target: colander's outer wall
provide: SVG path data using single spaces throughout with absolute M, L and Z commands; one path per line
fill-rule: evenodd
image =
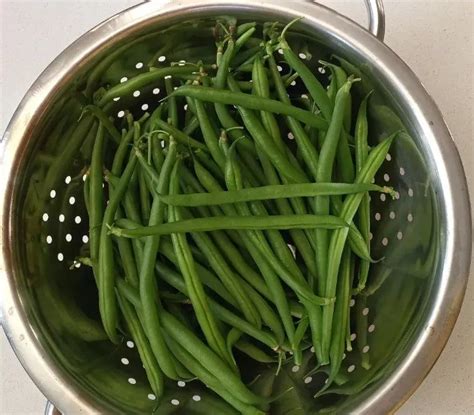
M 437 189 L 445 234 L 445 249 L 442 254 L 440 272 L 436 279 L 436 293 L 429 306 L 429 313 L 415 342 L 395 373 L 374 390 L 360 396 L 351 412 L 372 414 L 387 413 L 403 403 L 427 374 L 441 352 L 455 323 L 462 301 L 468 276 L 471 247 L 471 221 L 467 185 L 459 156 L 441 114 L 414 74 L 393 52 L 363 28 L 326 8 L 303 1 L 201 0 L 171 2 L 155 1 L 134 7 L 108 20 L 85 35 L 72 45 L 51 64 L 35 83 L 22 101 L 5 133 L 1 146 L 2 174 L 0 207 L 2 218 L 1 244 L 2 252 L 0 267 L 2 274 L 0 290 L 3 326 L 20 360 L 42 391 L 58 408 L 70 413 L 96 413 L 98 407 L 68 385 L 66 376 L 40 346 L 31 330 L 26 305 L 22 303 L 12 241 L 16 233 L 15 222 L 16 191 L 20 185 L 21 172 L 27 159 L 32 129 L 41 123 L 42 117 L 61 89 L 98 55 L 112 44 L 132 35 L 152 23 L 178 20 L 185 15 L 213 12 L 218 13 L 242 12 L 266 14 L 271 18 L 289 19 L 299 16 L 307 16 L 303 23 L 308 29 L 313 28 L 331 39 L 333 46 L 344 50 L 346 55 L 372 63 L 372 69 L 395 97 L 400 106 L 411 111 L 413 124 L 417 129 L 420 148 L 428 154 L 427 159 L 439 185 Z

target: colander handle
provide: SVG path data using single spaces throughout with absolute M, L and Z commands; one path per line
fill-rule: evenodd
M 367 10 L 368 15 L 369 31 L 371 33 L 381 41 L 385 40 L 384 39 L 385 33 L 385 13 L 383 4 L 383 0 L 364 0 Z M 305 0 L 314 3 L 318 2 L 315 0 Z
M 366 5 L 369 17 L 369 31 L 380 40 L 383 41 L 385 34 L 385 13 L 383 4 L 383 0 L 365 0 Z
M 44 415 L 62 415 L 60 411 L 54 407 L 54 405 L 49 401 L 48 401 L 45 408 Z

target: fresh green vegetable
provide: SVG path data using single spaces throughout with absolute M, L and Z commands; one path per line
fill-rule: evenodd
M 317 398 L 336 389 L 348 390 L 343 359 L 347 347 L 351 348 L 351 322 L 355 324 L 362 368 L 375 370 L 367 352 L 368 322 L 364 309 L 375 282 L 370 280 L 371 255 L 370 232 L 371 191 L 396 196 L 394 189 L 376 184 L 374 180 L 396 134 L 380 142 L 379 130 L 371 128 L 368 101 L 353 84 L 364 76 L 346 61 L 330 62 L 325 50 L 316 55 L 330 74 L 329 78 L 316 73 L 315 55 L 305 38 L 290 32 L 293 24 L 242 22 L 232 16 L 222 16 L 215 22 L 203 20 L 175 32 L 163 32 L 166 41 L 177 40 L 176 47 L 162 45 L 147 51 L 152 60 L 147 68 L 136 66 L 118 83 L 120 62 L 106 58 L 81 85 L 80 103 L 71 109 L 78 122 L 67 129 L 67 118 L 53 132 L 64 158 L 43 158 L 46 188 L 52 190 L 78 152 L 90 165 L 85 173 L 84 201 L 89 217 L 89 246 L 84 246 L 77 261 L 92 268 L 98 290 L 99 310 L 103 327 L 97 340 L 107 337 L 114 343 L 121 343 L 119 333 L 133 338 L 157 403 L 156 414 L 190 409 L 184 398 L 180 409 L 165 399 L 169 382 L 195 377 L 224 401 L 226 412 L 256 415 L 281 413 L 285 392 L 295 396 L 309 393 L 287 369 L 301 367 L 307 373 L 326 373 L 328 381 L 313 388 Z M 268 377 L 276 386 L 287 383 L 289 388 L 261 393 L 260 378 L 250 379 L 260 367 L 273 372 Z M 311 413 L 320 404 L 316 399 L 315 408 L 290 408 L 297 413 Z M 359 295 L 356 307 L 350 307 L 351 295 Z M 62 132 L 69 137 L 66 143 L 58 143 Z M 190 42 L 186 31 L 203 43 Z M 144 113 L 135 116 L 141 104 Z

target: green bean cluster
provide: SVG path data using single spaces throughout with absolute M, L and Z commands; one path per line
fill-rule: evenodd
M 304 355 L 314 353 L 314 368 L 322 367 L 330 377 L 323 390 L 338 378 L 346 345 L 350 340 L 350 298 L 364 291 L 371 263 L 369 191 L 394 194 L 393 189 L 373 184 L 374 177 L 385 158 L 395 135 L 369 148 L 368 96 L 359 101 L 352 88 L 359 80 L 334 63 L 322 62 L 330 72 L 329 85 L 291 48 L 289 25 L 242 23 L 230 18 L 218 22 L 214 31 L 217 52 L 214 60 L 158 64 L 120 84 L 89 94 L 93 102 L 84 107 L 79 129 L 95 128 L 90 163 L 84 190 L 90 225 L 90 258 L 79 259 L 92 267 L 98 289 L 100 314 L 105 332 L 112 343 L 120 343 L 123 331 L 135 341 L 151 387 L 158 398 L 164 395 L 165 381 L 198 379 L 242 414 L 267 414 L 272 402 L 251 390 L 239 362 L 250 359 L 257 365 L 275 364 L 275 370 L 289 362 L 300 366 Z M 138 88 L 150 89 L 159 86 L 163 93 L 152 112 L 136 120 L 130 112 L 123 120 L 110 118 L 116 99 L 124 99 Z M 287 68 L 288 74 L 281 73 L 281 64 Z M 88 92 L 97 81 L 87 83 Z M 291 96 L 296 87 L 299 97 Z

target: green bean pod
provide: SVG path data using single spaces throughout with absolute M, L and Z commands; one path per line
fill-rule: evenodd
M 191 331 L 170 314 L 164 311 L 162 321 L 163 326 L 171 338 L 185 350 L 192 355 L 199 356 L 201 364 L 212 374 L 217 378 L 224 389 L 233 394 L 234 397 L 249 404 L 260 405 L 265 405 L 267 400 L 250 391 L 243 383 L 237 374 L 231 370 L 225 362 L 214 352 L 209 348 Z
M 344 85 L 338 92 L 336 96 L 336 102 L 330 124 L 323 145 L 321 149 L 316 178 L 316 182 L 327 182 L 331 181 L 333 166 L 343 125 L 343 119 L 347 102 L 352 84 L 352 81 L 348 81 Z M 328 231 L 320 229 L 316 231 L 316 256 L 318 268 L 319 280 L 319 293 L 325 292 L 326 279 L 328 279 L 327 268 L 328 246 Z M 317 214 L 327 214 L 329 211 L 329 197 L 317 197 L 315 205 Z
M 135 343 L 145 370 L 149 383 L 154 394 L 159 398 L 163 395 L 164 383 L 163 374 L 154 356 L 143 329 L 133 308 L 119 293 L 117 296 L 120 308 L 131 336 Z
M 294 137 L 301 152 L 303 158 L 314 179 L 316 177 L 317 167 L 319 156 L 316 149 L 312 144 L 305 130 L 298 120 L 292 117 L 286 117 L 287 124 Z M 268 49 L 269 55 L 268 61 L 278 96 L 281 101 L 287 104 L 291 103 L 279 72 L 278 71 L 276 62 L 270 49 Z
M 235 343 L 235 348 L 257 362 L 262 363 L 267 363 L 265 364 L 273 363 L 277 362 L 277 358 L 269 356 L 269 355 L 253 344 L 242 339 L 240 339 Z
M 178 233 L 172 233 L 172 239 L 181 272 L 184 276 L 188 293 L 190 297 L 198 320 L 201 328 L 207 341 L 215 352 L 232 366 L 233 362 L 232 357 L 228 355 L 224 339 L 216 323 L 214 316 L 211 312 L 207 297 L 197 274 L 194 261 L 185 235 Z M 176 193 L 179 187 L 178 175 L 179 163 L 176 163 L 170 180 L 170 193 Z M 169 218 L 171 223 L 180 219 L 180 213 L 176 207 L 171 207 L 169 210 Z
M 152 70 L 148 72 L 142 73 L 130 79 L 123 83 L 116 85 L 105 92 L 98 101 L 97 106 L 102 107 L 114 98 L 130 95 L 136 90 L 145 87 L 165 78 L 166 76 L 170 76 L 182 74 L 191 74 L 197 69 L 193 66 L 173 66 Z
M 301 168 L 296 167 L 290 160 L 287 154 L 281 151 L 273 145 L 273 140 L 267 132 L 258 118 L 252 111 L 244 107 L 240 106 L 238 108 L 245 126 L 254 139 L 256 143 L 269 158 L 277 170 L 287 178 L 292 181 L 299 182 L 307 182 L 307 178 Z M 238 87 L 232 77 L 229 74 L 228 83 L 231 89 L 235 90 Z M 250 95 L 250 97 L 261 99 L 265 99 L 263 98 L 257 97 Z
M 321 129 L 327 129 L 328 125 L 326 121 L 319 116 L 303 109 L 274 100 L 266 98 L 263 98 L 240 92 L 201 86 L 192 85 L 185 85 L 175 90 L 171 96 L 187 96 L 204 101 L 229 105 L 236 105 L 248 109 L 271 112 L 277 114 L 281 114 L 290 116 L 316 128 Z
M 104 201 L 103 182 L 103 164 L 105 140 L 105 132 L 103 127 L 99 124 L 93 150 L 91 164 L 87 181 L 89 185 L 90 194 L 89 199 L 89 239 L 91 258 L 93 266 L 93 270 L 97 285 L 99 285 L 99 252 L 101 228 L 103 219 L 105 199 Z
M 336 230 L 331 237 L 329 248 L 329 255 L 327 273 L 327 278 L 325 290 L 325 295 L 331 294 L 335 295 L 337 280 L 342 254 L 350 228 L 340 230 Z M 370 183 L 373 178 L 385 159 L 391 145 L 398 132 L 396 132 L 376 146 L 369 154 L 367 159 L 356 177 L 356 183 Z M 323 349 L 329 351 L 329 347 L 331 339 L 334 305 L 331 304 L 323 309 L 322 333 Z M 340 217 L 347 221 L 352 221 L 365 194 L 348 195 L 344 202 Z
M 383 187 L 373 184 L 360 183 L 356 184 L 338 183 L 301 183 L 303 184 L 271 185 L 218 192 L 204 193 L 193 193 L 173 195 L 161 195 L 161 198 L 164 203 L 175 206 L 197 207 L 198 206 L 218 206 L 224 204 L 232 204 L 244 202 L 303 197 L 343 195 L 373 191 L 392 194 L 393 190 L 387 187 Z
M 173 352 L 180 361 L 189 368 L 192 373 L 199 377 L 206 385 L 239 411 L 242 415 L 265 415 L 265 413 L 254 406 L 240 399 L 240 396 L 231 391 L 223 385 L 221 380 L 210 371 L 208 367 L 196 359 L 195 360 L 193 351 L 186 350 L 186 348 L 176 340 L 171 337 L 167 340 Z
M 368 99 L 370 95 L 368 95 L 362 102 L 360 106 L 357 118 L 355 130 L 355 150 L 357 171 L 360 171 L 368 156 L 368 131 L 367 108 Z M 359 221 L 359 225 L 362 236 L 365 241 L 369 255 L 370 255 L 370 198 L 368 194 L 365 194 L 362 200 L 358 214 Z M 360 265 L 359 272 L 357 291 L 360 292 L 365 288 L 370 266 L 370 262 L 366 261 L 362 261 Z
M 284 38 L 284 34 L 280 39 L 279 47 L 283 52 L 283 56 L 292 69 L 299 74 L 301 79 L 309 92 L 314 101 L 318 106 L 325 119 L 329 121 L 331 119 L 333 110 L 332 106 L 325 89 L 312 72 L 301 60 L 296 53 L 292 51 L 288 43 Z
M 288 338 L 292 341 L 294 334 L 294 326 L 291 318 L 290 307 L 284 290 L 277 274 L 272 268 L 268 259 L 258 250 L 258 243 L 250 232 L 245 232 L 240 234 L 247 249 L 257 265 L 262 275 L 266 282 L 272 298 L 282 322 Z M 203 187 L 210 192 L 223 191 L 219 184 L 198 162 L 194 163 L 196 174 Z M 223 205 L 222 208 L 226 215 L 233 215 L 237 214 L 235 207 L 231 205 Z
M 116 271 L 113 256 L 113 245 L 112 240 L 108 232 L 108 228 L 112 225 L 121 200 L 128 187 L 132 174 L 134 173 L 137 161 L 136 157 L 132 156 L 126 167 L 122 176 L 119 181 L 118 185 L 114 191 L 105 210 L 102 225 L 100 231 L 99 256 L 98 268 L 99 274 L 99 308 L 104 328 L 110 339 L 113 343 L 117 344 L 119 340 L 116 330 L 118 315 L 117 304 L 115 292 L 115 285 Z
M 158 252 L 160 241 L 160 236 L 151 236 L 146 238 L 142 256 L 139 278 L 140 283 L 139 285 L 140 299 L 144 309 L 144 327 L 150 341 L 151 347 L 156 358 L 166 376 L 172 379 L 177 379 L 178 376 L 165 342 L 160 324 L 160 313 L 159 306 L 156 302 L 156 292 L 154 268 Z M 156 184 L 158 192 L 165 193 L 168 191 L 171 172 L 176 160 L 177 149 L 177 145 L 175 141 L 171 139 L 168 147 L 168 151 L 160 174 Z M 159 197 L 154 196 L 148 224 L 152 226 L 163 223 L 164 217 L 164 206 Z M 139 158 L 142 164 L 144 160 Z
M 119 237 L 135 238 L 139 238 L 156 235 L 165 235 L 179 233 L 179 234 L 197 232 L 209 232 L 217 230 L 278 230 L 301 229 L 313 229 L 317 228 L 328 229 L 336 229 L 348 227 L 348 224 L 338 217 L 329 215 L 275 215 L 269 216 L 265 215 L 257 216 L 223 216 L 204 218 L 185 219 L 153 226 L 140 226 L 136 223 L 136 228 L 132 229 L 128 229 L 120 226 L 122 219 L 117 220 L 117 226 L 111 226 L 109 230 L 110 233 Z
M 83 114 L 89 113 L 96 117 L 103 126 L 107 131 L 116 143 L 116 144 L 120 144 L 122 139 L 121 135 L 105 112 L 97 106 L 93 105 L 87 105 L 83 110 Z

